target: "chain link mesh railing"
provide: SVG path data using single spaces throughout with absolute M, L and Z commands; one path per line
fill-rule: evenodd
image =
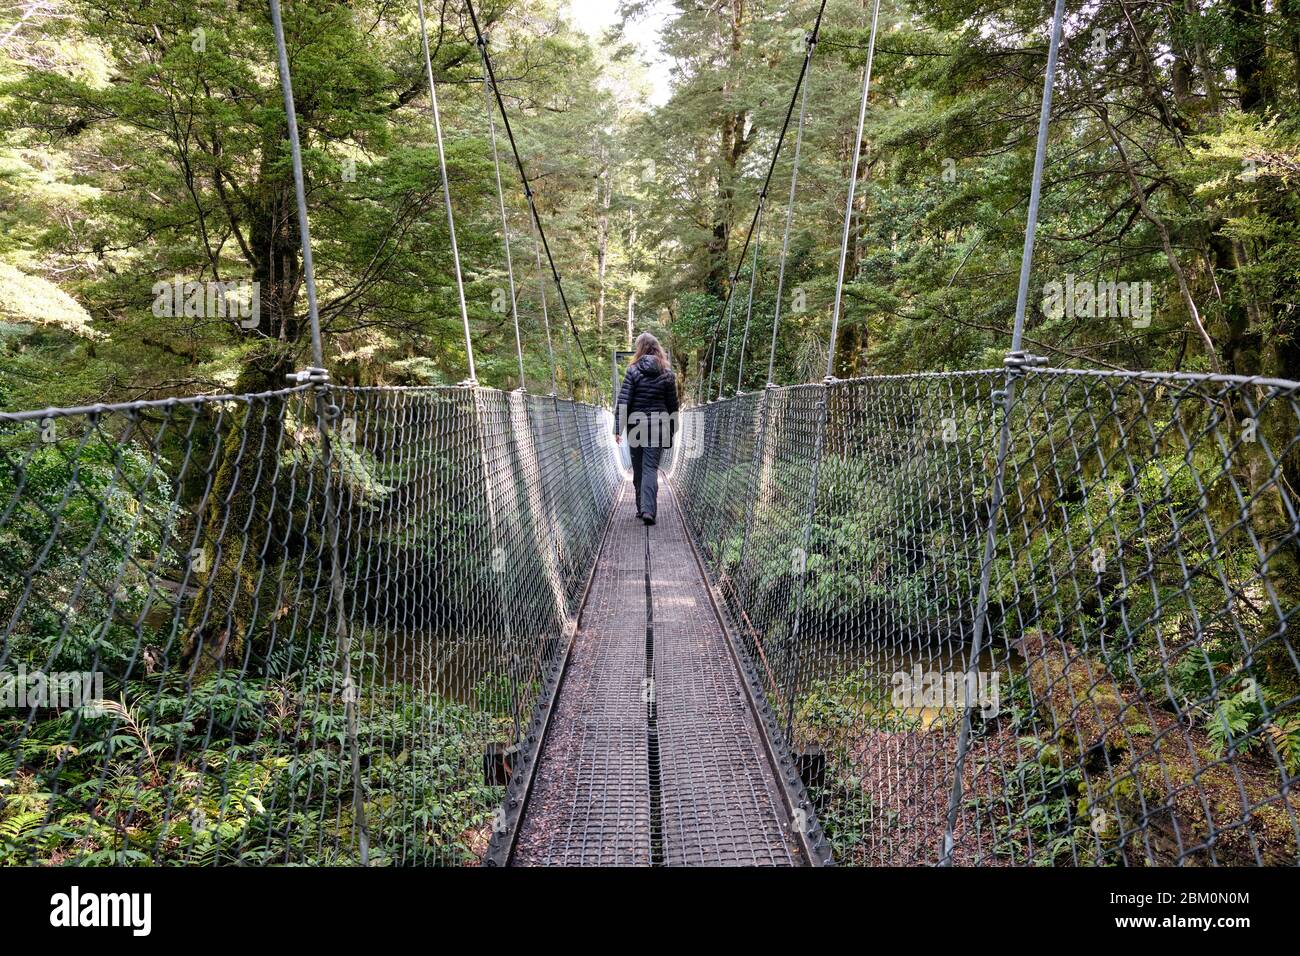
M 693 409 L 684 416 L 672 473 L 693 533 L 806 777 L 823 827 L 842 863 L 929 863 L 988 864 L 1296 863 L 1300 669 L 1287 625 L 1300 600 L 1295 497 L 1300 385 L 1219 377 L 1031 369 L 879 378 L 775 389 Z M 62 410 L 0 417 L 0 855 L 5 862 L 474 862 L 484 851 L 511 766 L 592 566 L 617 479 L 606 412 L 553 398 L 475 388 L 300 388 L 268 393 Z M 1014 383 L 1002 506 L 989 514 L 1003 406 L 991 398 Z M 991 519 L 995 537 L 986 602 L 979 601 L 982 557 Z M 986 621 L 979 655 L 971 656 L 975 621 Z
M 1036 369 L 886 377 L 766 390 L 695 408 L 685 414 L 672 472 L 694 537 L 723 594 L 739 638 L 809 782 L 818 817 L 839 861 L 847 863 L 997 865 L 1296 864 L 1300 819 L 1300 667 L 1288 623 L 1300 605 L 1300 525 L 1296 522 L 1300 384 L 1179 374 L 1117 373 Z M 989 515 L 1007 384 L 1013 384 L 1002 507 Z M 979 599 L 981 567 L 991 516 L 994 533 L 986 612 Z M 975 620 L 987 622 L 973 661 Z
M 485 851 L 515 756 L 547 672 L 556 663 L 610 509 L 617 479 L 607 411 L 554 398 L 476 388 L 302 388 L 279 391 L 0 416 L 0 856 L 5 863 L 474 863 Z

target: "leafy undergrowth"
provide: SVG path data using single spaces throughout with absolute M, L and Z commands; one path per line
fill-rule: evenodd
M 20 754 L 0 753 L 0 864 L 81 865 L 194 864 L 249 864 L 342 865 L 359 863 L 360 832 L 354 808 L 353 776 L 345 711 L 323 670 L 290 682 L 214 676 L 185 693 L 181 686 L 132 686 L 123 701 L 101 701 L 95 717 L 68 711 L 37 721 L 23 734 L 24 713 L 0 720 L 0 738 L 22 740 Z M 397 686 L 368 690 L 360 699 L 356 731 L 359 769 L 371 865 L 475 864 L 487 848 L 483 836 L 503 792 L 483 783 L 481 757 L 485 742 L 510 736 L 508 719 Z
M 1246 712 L 1220 730 L 1228 706 L 1249 707 L 1228 694 L 1195 724 L 1145 698 L 1135 683 L 1117 680 L 1100 664 L 1073 650 L 1028 635 L 1022 643 L 1027 667 L 1005 684 L 999 714 L 986 721 L 976 714 L 953 837 L 953 862 L 959 865 L 1049 865 L 1294 864 L 1297 857 L 1295 829 L 1300 813 L 1287 746 L 1274 745 L 1281 733 Z M 949 797 L 956 767 L 956 718 L 920 719 L 915 713 L 893 709 L 879 691 L 880 675 L 858 670 L 812 684 L 796 712 L 796 739 L 817 742 L 827 757 L 826 784 L 814 794 L 820 819 L 840 863 L 924 865 L 939 861 L 946 833 Z

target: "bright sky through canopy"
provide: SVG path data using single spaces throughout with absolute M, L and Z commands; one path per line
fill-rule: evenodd
M 661 50 L 660 32 L 671 16 L 672 4 L 669 0 L 655 0 L 650 6 L 650 12 L 629 29 L 628 34 L 638 47 L 647 66 L 647 75 L 652 84 L 651 103 L 657 106 L 666 104 L 671 92 L 670 69 L 671 65 Z M 600 37 L 604 30 L 618 22 L 618 0 L 568 0 L 573 22 L 593 37 Z

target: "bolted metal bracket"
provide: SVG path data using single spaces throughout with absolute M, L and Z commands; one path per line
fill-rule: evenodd
M 1004 367 L 1014 374 L 1022 374 L 1029 368 L 1046 366 L 1049 362 L 1045 356 L 1037 356 L 1023 350 L 1016 350 L 1007 353 L 1003 361 Z
M 323 368 L 309 366 L 297 372 L 287 374 L 286 379 L 297 384 L 310 384 L 319 386 L 328 384 L 330 379 L 328 371 Z

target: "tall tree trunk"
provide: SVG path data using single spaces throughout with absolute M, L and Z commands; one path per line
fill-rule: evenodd
M 730 0 L 730 37 L 728 70 L 722 87 L 723 113 L 721 119 L 719 144 L 718 197 L 709 249 L 710 267 L 707 284 L 709 292 L 717 298 L 724 298 L 728 292 L 730 275 L 729 248 L 735 213 L 734 183 L 739 163 L 752 143 L 754 132 L 746 129 L 749 117 L 747 110 L 732 109 L 729 99 L 743 81 L 741 56 L 744 36 L 744 0 Z
M 1291 56 L 1292 80 L 1296 100 L 1300 102 L 1300 0 L 1279 0 L 1278 8 L 1283 20 L 1286 31 L 1286 44 Z
M 595 311 L 595 322 L 598 338 L 604 329 L 606 301 L 606 280 L 610 229 L 609 214 L 612 193 L 607 146 L 602 143 L 601 150 L 601 170 L 597 177 L 597 295 Z
M 264 317 L 255 333 L 287 343 L 296 343 L 303 332 L 294 314 L 301 281 L 301 253 L 294 184 L 292 178 L 271 169 L 282 148 L 282 140 L 278 138 L 269 141 L 263 150 L 263 160 L 258 183 L 254 189 L 248 210 L 249 247 L 253 257 L 253 279 L 260 284 L 260 299 Z M 265 385 L 277 388 L 285 384 L 281 381 Z
M 284 559 L 284 516 L 268 510 L 275 497 L 269 483 L 279 472 L 279 456 L 285 449 L 283 435 L 288 401 L 267 400 L 248 404 L 223 417 L 222 450 L 207 501 L 201 548 L 208 571 L 201 575 L 199 588 L 188 622 L 184 653 L 198 675 L 242 658 L 249 639 L 257 635 L 260 616 L 272 611 L 275 595 L 268 590 L 277 576 L 262 573 L 264 563 Z M 281 389 L 300 358 L 296 346 L 306 327 L 294 314 L 302 280 L 301 243 L 293 179 L 271 167 L 282 150 L 287 128 L 281 128 L 278 137 L 267 137 L 259 180 L 245 209 L 254 280 L 260 283 L 260 324 L 250 332 L 259 340 L 244 359 L 234 391 L 240 395 Z
M 1217 113 L 1219 108 L 1218 77 L 1201 38 L 1200 25 L 1200 13 L 1193 0 L 1183 0 L 1183 13 L 1186 19 L 1195 22 L 1190 31 L 1194 37 L 1193 48 L 1196 63 L 1201 72 L 1205 89 L 1207 105 L 1212 113 Z
M 628 294 L 627 306 L 626 323 L 627 346 L 630 350 L 633 345 L 635 334 L 634 330 L 635 324 L 635 290 L 630 290 Z
M 1263 25 L 1265 17 L 1260 0 L 1231 0 L 1229 8 L 1231 21 L 1233 25 L 1232 36 L 1235 51 L 1234 64 L 1241 109 L 1245 112 L 1261 111 L 1269 102 L 1268 78 L 1265 67 L 1266 48 Z
M 868 344 L 868 334 L 865 315 L 858 321 L 848 321 L 849 303 L 847 294 L 843 300 L 840 324 L 835 345 L 835 375 L 840 378 L 851 378 L 860 373 Z M 859 189 L 856 195 L 852 213 L 854 220 L 849 236 L 844 278 L 846 286 L 856 278 L 860 267 L 862 240 L 867 230 L 866 199 L 865 190 Z M 869 146 L 864 136 L 860 151 L 856 157 L 846 157 L 849 170 L 847 176 L 855 177 L 860 181 L 865 174 L 863 166 L 869 154 Z M 845 153 L 850 153 L 856 137 L 850 132 L 846 140 Z
M 190 612 L 184 644 L 184 656 L 197 675 L 204 675 L 227 664 L 238 665 L 260 625 L 276 608 L 279 575 L 265 572 L 268 565 L 286 559 L 286 523 L 295 519 L 282 508 L 275 508 L 274 477 L 280 473 L 280 455 L 286 451 L 284 433 L 286 413 L 293 401 L 272 399 L 236 405 L 222 416 L 221 451 L 203 517 L 201 553 L 203 570 L 198 573 L 198 590 Z M 268 338 L 253 348 L 235 385 L 236 393 L 256 392 L 269 380 L 283 384 L 294 363 L 294 349 Z

